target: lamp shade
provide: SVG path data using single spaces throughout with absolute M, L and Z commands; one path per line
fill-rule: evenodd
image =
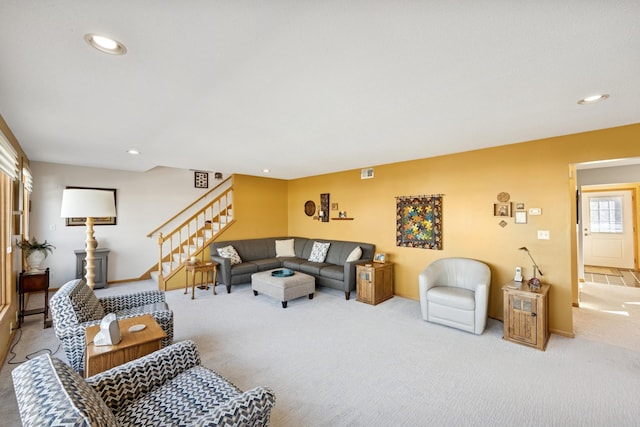
M 64 189 L 63 193 L 61 209 L 61 217 L 65 218 L 78 217 L 90 217 L 94 218 L 107 217 L 116 217 L 116 212 L 114 194 L 112 191 L 105 190 L 85 189 Z

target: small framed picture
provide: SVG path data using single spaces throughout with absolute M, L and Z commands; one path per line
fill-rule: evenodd
M 386 254 L 384 253 L 376 253 L 373 261 L 377 263 L 385 263 L 386 261 Z
M 526 224 L 527 222 L 527 212 L 525 211 L 516 211 L 515 214 L 515 223 L 518 224 Z
M 338 203 L 331 203 L 331 210 L 338 210 Z
M 511 203 L 506 202 L 508 203 L 495 203 L 494 206 L 494 216 L 507 217 L 511 217 Z
M 196 171 L 194 173 L 194 187 L 197 188 L 208 188 L 208 172 Z
M 515 209 L 518 210 L 524 210 L 524 205 L 525 207 L 524 203 L 516 203 Z

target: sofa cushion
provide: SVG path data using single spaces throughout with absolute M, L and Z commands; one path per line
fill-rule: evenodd
M 320 276 L 338 280 L 344 280 L 344 267 L 336 265 L 327 265 L 329 266 L 322 267 L 320 271 Z
M 69 366 L 63 362 L 46 354 L 33 359 L 27 364 L 21 365 L 12 372 L 19 408 L 24 425 L 43 426 L 53 425 L 64 426 L 110 426 L 117 425 L 116 418 L 96 392 Z
M 232 245 L 230 245 L 225 247 L 219 248 L 217 250 L 219 255 L 222 257 L 230 259 L 231 266 L 232 265 L 234 265 L 242 263 L 242 260 L 236 250 Z
M 331 264 L 326 263 L 306 262 L 300 265 L 300 271 L 304 273 L 312 274 L 317 276 L 320 275 L 320 271 L 325 267 L 331 266 Z
M 275 240 L 276 257 L 295 257 L 294 243 L 294 239 L 289 239 L 285 240 Z
M 355 247 L 348 256 L 346 260 L 346 262 L 351 262 L 356 261 L 360 259 L 362 255 L 362 250 L 360 246 Z
M 231 271 L 233 275 L 238 275 L 254 273 L 258 271 L 258 267 L 257 264 L 250 262 L 242 262 L 244 263 L 234 265 L 231 267 Z
M 80 280 L 69 295 L 72 304 L 77 318 L 78 323 L 83 323 L 89 321 L 102 319 L 105 315 L 103 307 L 92 289 L 86 285 L 85 280 Z
M 287 258 L 282 261 L 282 265 L 283 267 L 288 268 L 299 271 L 301 265 L 308 262 L 307 259 L 299 258 Z
M 267 259 L 255 260 L 251 262 L 256 265 L 257 265 L 258 271 L 264 271 L 279 268 L 282 266 L 282 262 L 280 259 L 274 258 L 269 258 Z
M 322 263 L 325 261 L 331 243 L 328 242 L 324 243 L 318 242 L 314 242 L 311 253 L 307 261 L 313 262 Z

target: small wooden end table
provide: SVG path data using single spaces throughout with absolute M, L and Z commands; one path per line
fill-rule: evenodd
M 49 268 L 43 271 L 22 271 L 19 276 L 19 290 L 18 288 L 19 299 L 18 327 L 20 327 L 24 321 L 25 316 L 36 314 L 44 314 L 44 328 L 47 328 L 51 326 L 51 322 L 47 320 L 49 308 L 49 298 L 48 294 L 49 286 Z M 25 294 L 33 292 L 44 292 L 44 307 L 35 309 L 26 310 L 25 303 Z
M 100 329 L 99 325 L 88 326 L 85 331 L 86 347 L 84 369 L 85 378 L 149 354 L 160 349 L 162 340 L 166 337 L 166 334 L 150 314 L 118 320 L 122 339 L 117 345 L 95 346 L 93 340 Z M 145 329 L 135 332 L 129 332 L 129 327 L 141 324 L 145 325 Z
M 201 274 L 203 284 L 199 287 L 208 290 L 208 284 L 205 284 L 204 275 L 206 273 L 207 281 L 209 277 L 209 272 L 211 272 L 213 277 L 212 280 L 213 294 L 217 296 L 216 289 L 217 267 L 218 263 L 214 261 L 199 261 L 195 263 L 187 262 L 185 269 L 186 274 L 185 289 L 184 294 L 188 293 L 187 292 L 189 280 L 189 272 L 191 272 L 192 291 L 192 295 L 191 299 L 194 299 L 195 291 L 195 283 L 196 273 L 200 272 Z

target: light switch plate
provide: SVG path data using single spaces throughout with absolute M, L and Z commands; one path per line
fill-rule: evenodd
M 550 238 L 550 232 L 547 230 L 539 230 L 538 229 L 537 234 L 538 239 L 543 240 L 549 240 Z
M 541 215 L 541 208 L 529 208 L 529 215 Z

